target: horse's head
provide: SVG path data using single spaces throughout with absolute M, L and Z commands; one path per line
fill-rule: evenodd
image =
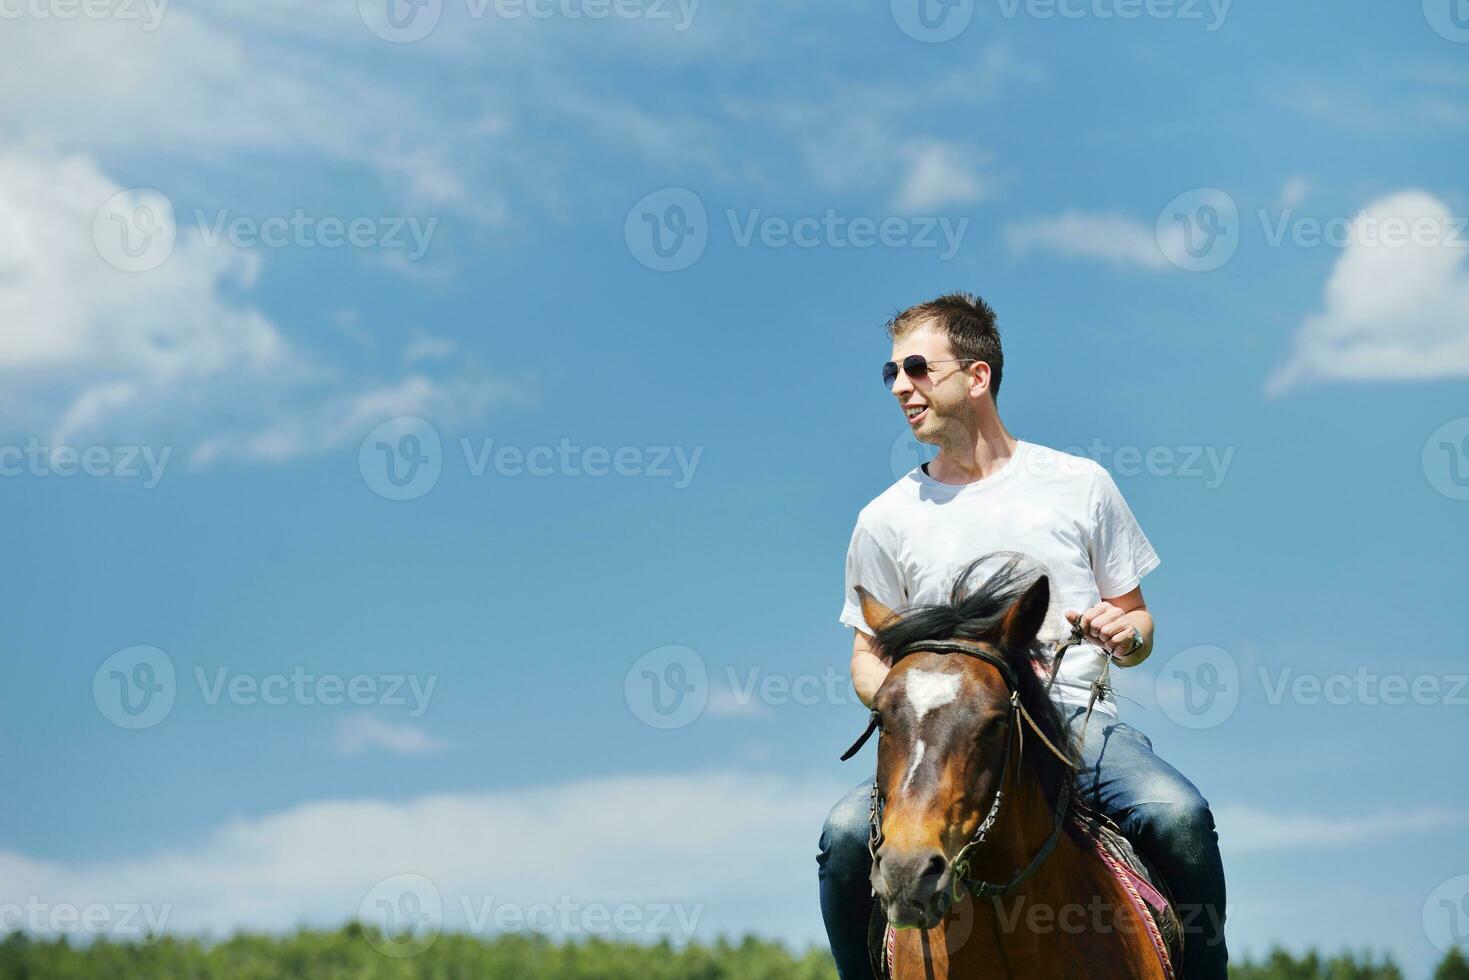
M 1037 682 L 1030 658 L 1049 603 L 1049 580 L 1043 575 L 1017 596 L 1013 564 L 977 590 L 966 592 L 964 579 L 976 569 L 975 563 L 956 584 L 952 603 L 898 615 L 860 589 L 864 618 L 876 634 L 879 650 L 896 661 L 872 702 L 881 733 L 878 750 L 877 789 L 884 803 L 871 881 L 891 923 L 901 927 L 933 928 L 947 912 L 954 883 L 954 862 L 986 816 L 1005 777 L 1005 763 L 1018 719 L 1010 707 L 1016 681 L 1022 701 L 1049 703 Z M 982 655 L 970 656 L 924 652 L 921 641 L 959 640 Z

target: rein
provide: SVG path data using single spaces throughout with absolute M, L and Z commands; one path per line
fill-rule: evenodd
M 1051 831 L 1026 866 L 1018 871 L 1007 882 L 999 883 L 970 878 L 968 873 L 972 854 L 986 839 L 999 817 L 1012 767 L 1023 763 L 1026 724 L 1048 749 L 1070 769 L 1076 764 L 1050 740 L 1020 701 L 1019 686 L 1013 668 L 1003 657 L 975 643 L 962 640 L 920 640 L 910 644 L 895 654 L 894 663 L 911 654 L 921 652 L 964 655 L 988 663 L 999 671 L 1010 692 L 1007 723 L 1014 736 L 1008 740 L 1000 777 L 990 808 L 971 838 L 960 850 L 952 862 L 954 887 L 951 897 L 957 901 L 962 887 L 975 898 L 1005 895 L 1036 872 L 1056 847 L 1071 802 L 1069 782 L 1059 791 L 1053 811 Z M 882 816 L 884 800 L 874 776 L 869 817 L 869 853 L 875 863 L 882 841 Z M 1062 656 L 1069 648 L 1082 641 L 1082 631 L 1078 623 L 1069 638 L 1057 647 L 1045 690 L 1048 694 L 1059 670 Z M 880 727 L 880 717 L 874 709 L 864 731 L 840 758 L 844 762 L 854 756 Z M 1105 684 L 1111 663 L 1110 655 L 1101 676 L 1094 682 L 1082 733 L 1084 737 L 1095 702 L 1105 696 Z

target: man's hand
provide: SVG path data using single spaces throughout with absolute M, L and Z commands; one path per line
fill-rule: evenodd
M 1084 612 L 1067 611 L 1064 616 L 1074 625 L 1080 621 L 1084 637 L 1105 649 L 1119 666 L 1127 667 L 1142 662 L 1151 651 L 1152 620 L 1141 600 L 1140 589 L 1113 600 L 1103 600 Z
M 854 629 L 854 644 L 851 662 L 851 673 L 854 689 L 858 697 L 864 705 L 870 708 L 874 697 L 890 669 L 890 665 L 879 655 L 874 637 L 858 629 Z

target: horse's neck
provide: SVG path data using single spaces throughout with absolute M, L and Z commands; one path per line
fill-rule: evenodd
M 1094 852 L 1064 827 L 1053 851 L 1034 873 L 1004 896 L 975 900 L 965 893 L 937 929 L 901 931 L 898 977 L 1087 977 L 1101 980 L 1161 977 L 1144 932 L 1123 892 Z M 1033 769 L 1028 765 L 1012 779 L 998 824 L 971 860 L 970 877 L 1003 884 L 1028 865 L 1053 830 L 1053 810 Z
M 1027 745 L 1018 765 L 1012 767 L 1007 784 L 1003 787 L 1005 795 L 995 826 L 991 829 L 985 842 L 976 849 L 970 859 L 970 877 L 999 884 L 1006 883 L 1028 865 L 1044 844 L 1053 829 L 1053 805 L 1047 799 Z

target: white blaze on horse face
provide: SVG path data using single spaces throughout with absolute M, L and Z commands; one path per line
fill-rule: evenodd
M 926 749 L 926 743 L 920 739 L 917 743 L 911 762 L 899 792 L 906 793 L 923 759 Z
M 905 693 L 916 714 L 916 723 L 921 723 L 925 715 L 930 711 L 953 702 L 957 698 L 960 686 L 960 676 L 956 673 L 943 673 L 919 670 L 910 670 L 905 677 Z

